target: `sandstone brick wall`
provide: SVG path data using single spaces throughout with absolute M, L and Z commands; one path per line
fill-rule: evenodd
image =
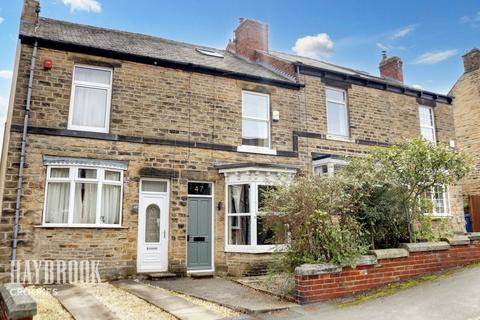
M 480 120 L 480 68 L 476 70 L 463 74 L 453 88 L 451 93 L 455 98 L 453 104 L 453 109 L 455 120 L 455 127 L 459 150 L 460 149 L 468 153 L 474 158 L 475 171 L 462 182 L 464 195 L 480 195 L 480 159 L 479 155 L 480 149 L 480 130 L 478 130 L 478 124 Z
M 368 152 L 369 145 L 364 144 L 327 140 L 324 85 L 318 77 L 301 76 L 307 87 L 300 90 L 289 89 L 129 62 L 49 49 L 40 48 L 34 77 L 31 116 L 28 126 L 35 128 L 67 129 L 72 74 L 74 63 L 108 65 L 114 68 L 110 133 L 124 136 L 161 138 L 173 141 L 206 143 L 231 147 L 218 150 L 210 148 L 152 144 L 137 142 L 124 142 L 30 133 L 28 139 L 20 227 L 19 259 L 60 259 L 88 257 L 102 259 L 103 276 L 113 277 L 135 273 L 136 261 L 137 213 L 134 206 L 138 203 L 140 173 L 142 169 L 151 168 L 175 173 L 177 177 L 171 179 L 170 214 L 169 269 L 175 272 L 186 272 L 186 221 L 187 180 L 212 181 L 215 185 L 214 209 L 219 200 L 225 202 L 224 179 L 213 167 L 215 163 L 260 162 L 293 165 L 307 173 L 311 172 L 311 152 L 319 152 L 342 155 L 356 155 Z M 42 155 L 48 155 L 129 161 L 128 169 L 125 173 L 122 229 L 77 229 L 41 227 L 46 169 L 42 163 Z M 419 136 L 417 101 L 412 97 L 353 85 L 348 91 L 352 138 L 384 143 L 393 143 L 404 137 Z M 241 92 L 245 89 L 271 93 L 271 109 L 280 111 L 280 121 L 272 123 L 272 148 L 290 152 L 283 156 L 274 156 L 239 153 L 233 148 L 241 144 Z M 9 146 L 0 230 L 0 260 L 4 263 L 10 258 L 16 187 L 19 163 L 20 132 L 13 130 Z M 215 267 L 217 271 L 238 274 L 265 270 L 267 255 L 224 253 L 225 217 L 224 209 L 215 209 Z M 21 58 L 13 116 L 13 129 L 23 122 L 23 115 L 32 47 L 22 44 Z M 447 142 L 453 137 L 451 106 L 437 104 L 435 111 L 438 139 Z M 452 196 L 452 222 L 456 230 L 463 230 L 462 208 Z M 41 66 L 45 58 L 53 60 L 53 69 L 45 72 Z M 314 135 L 300 134 L 298 138 L 298 157 L 295 153 L 294 132 L 306 132 Z

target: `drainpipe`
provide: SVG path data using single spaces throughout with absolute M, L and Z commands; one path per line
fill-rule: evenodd
M 18 239 L 19 223 L 22 189 L 23 185 L 24 168 L 25 162 L 25 153 L 27 137 L 27 133 L 29 114 L 31 105 L 31 101 L 33 82 L 37 53 L 38 42 L 35 41 L 31 60 L 31 64 L 29 72 L 29 76 L 27 96 L 24 118 L 22 137 L 21 143 L 20 160 L 19 172 L 16 197 L 15 214 L 13 229 L 12 254 L 11 258 L 12 262 L 12 266 L 16 265 L 13 263 L 16 259 Z
M 300 83 L 300 66 L 297 64 L 295 64 L 296 80 L 297 83 Z

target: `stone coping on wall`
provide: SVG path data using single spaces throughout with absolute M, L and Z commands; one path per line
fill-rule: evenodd
M 415 277 L 473 263 L 480 262 L 480 233 L 457 236 L 437 242 L 414 243 L 402 244 L 400 248 L 371 250 L 368 255 L 359 257 L 355 266 L 341 266 L 333 264 L 306 264 L 295 268 L 295 279 L 296 301 L 301 304 L 348 296 L 356 293 Z
M 390 259 L 397 258 L 406 257 L 410 254 L 409 253 L 406 249 L 398 248 L 393 248 L 389 249 L 380 249 L 372 250 L 369 252 L 376 256 L 377 259 Z
M 436 251 L 447 250 L 451 247 L 450 246 L 448 242 L 440 241 L 442 242 L 431 242 L 409 243 L 403 243 L 402 242 L 401 247 L 405 249 L 410 253 L 415 252 Z
M 32 319 L 37 312 L 37 305 L 34 299 L 30 296 L 26 290 L 21 284 L 13 283 L 4 284 L 0 289 L 0 320 L 7 319 L 20 319 L 24 320 L 28 319 Z

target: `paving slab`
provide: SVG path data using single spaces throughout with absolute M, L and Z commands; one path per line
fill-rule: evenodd
M 188 295 L 215 303 L 229 308 L 238 311 L 251 314 L 264 313 L 278 310 L 282 310 L 298 306 L 297 304 L 284 301 L 274 296 L 247 287 L 235 282 L 220 278 L 204 279 L 179 278 L 174 280 L 169 280 L 147 281 L 152 285 Z
M 183 298 L 171 294 L 164 290 L 131 280 L 123 280 L 112 282 L 113 285 L 130 293 L 166 311 L 181 320 L 211 320 L 222 319 L 223 315 L 191 302 Z
M 75 320 L 115 320 L 119 319 L 115 314 L 93 296 L 81 288 L 70 284 L 63 285 L 58 285 L 50 286 L 48 287 L 57 289 L 58 294 L 54 296 L 72 316 Z

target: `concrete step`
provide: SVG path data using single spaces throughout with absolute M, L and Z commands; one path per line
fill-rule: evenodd
M 168 279 L 177 277 L 177 275 L 173 273 L 165 272 L 160 272 L 158 273 L 154 273 L 142 274 L 146 279 L 151 280 L 157 280 Z
M 214 277 L 214 273 L 212 272 L 193 272 L 195 273 L 190 273 L 189 276 L 194 279 L 212 278 Z

